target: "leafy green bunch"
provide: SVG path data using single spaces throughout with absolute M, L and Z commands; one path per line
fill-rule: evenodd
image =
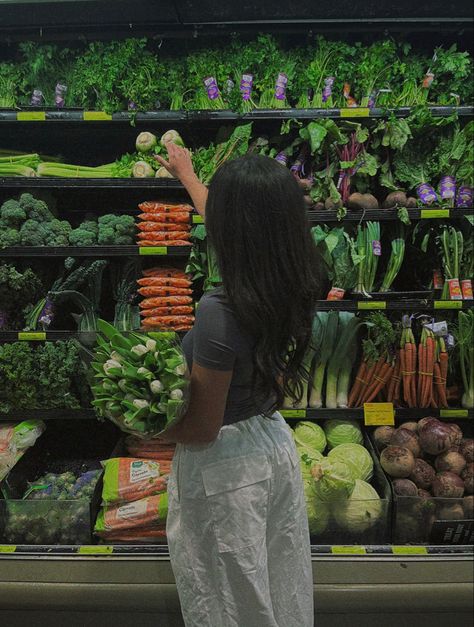
M 30 268 L 20 271 L 12 264 L 0 264 L 0 329 L 5 330 L 11 329 L 16 330 L 21 329 L 24 324 L 24 315 L 23 311 L 28 304 L 38 298 L 43 289 L 41 280 Z

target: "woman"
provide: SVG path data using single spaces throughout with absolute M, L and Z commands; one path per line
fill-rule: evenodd
M 182 421 L 165 431 L 165 440 L 177 443 L 169 489 L 169 510 L 167 531 L 173 568 L 186 627 L 313 627 L 313 590 L 308 525 L 298 457 L 290 430 L 275 409 L 281 406 L 285 395 L 296 396 L 302 360 L 310 339 L 314 301 L 317 297 L 316 252 L 306 219 L 303 195 L 294 177 L 280 164 L 264 156 L 249 155 L 223 165 L 213 178 L 208 191 L 195 176 L 188 151 L 169 144 L 169 161 L 159 158 L 160 163 L 185 185 L 198 211 L 205 217 L 208 236 L 215 252 L 223 287 L 205 295 L 200 301 L 193 330 L 182 341 L 191 370 L 190 405 Z

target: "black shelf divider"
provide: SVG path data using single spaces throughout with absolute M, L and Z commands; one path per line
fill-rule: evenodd
M 61 409 L 16 409 L 11 412 L 0 414 L 0 422 L 5 421 L 20 421 L 37 419 L 46 421 L 51 420 L 62 420 L 67 419 L 76 420 L 95 419 L 96 415 L 95 410 L 91 408 L 89 409 L 84 408 L 78 409 Z
M 286 420 L 314 420 L 337 419 L 346 419 L 363 420 L 364 416 L 364 412 L 363 408 L 343 408 L 331 409 L 321 408 L 319 409 L 307 408 L 305 409 L 281 409 L 280 411 Z M 456 408 L 441 409 L 427 408 L 395 408 L 395 418 L 399 420 L 416 420 L 428 416 L 438 417 L 446 419 L 456 419 L 461 418 L 474 419 L 474 410 L 470 409 Z
M 400 311 L 414 311 L 421 310 L 425 311 L 470 309 L 474 307 L 474 301 L 470 300 L 458 301 L 451 301 L 427 299 L 384 300 L 384 294 L 380 294 L 380 298 L 369 299 L 363 300 L 317 301 L 316 306 L 316 310 L 321 311 L 329 311 L 333 310 L 348 311 L 366 311 L 377 310 Z
M 381 221 L 395 221 L 399 219 L 399 213 L 396 207 L 391 209 L 362 210 L 353 211 L 349 209 L 343 218 L 338 218 L 337 211 L 328 211 L 322 210 L 320 211 L 308 210 L 308 221 L 313 224 L 333 222 L 345 223 L 350 222 Z M 474 208 L 454 208 L 428 207 L 426 208 L 416 208 L 407 210 L 410 220 L 431 219 L 460 219 L 464 217 L 474 215 Z
M 81 247 L 78 246 L 60 247 L 32 246 L 26 247 L 15 246 L 1 249 L 0 250 L 0 258 L 23 257 L 92 257 L 96 258 L 109 257 L 134 257 L 138 256 L 183 257 L 187 257 L 191 249 L 191 246 L 165 246 L 149 247 L 127 246 L 103 246 Z
M 46 189 L 107 189 L 114 188 L 118 189 L 139 190 L 143 189 L 162 190 L 172 189 L 184 191 L 184 188 L 178 180 L 165 178 L 71 178 L 49 177 L 0 177 L 0 188 L 7 189 L 33 189 L 37 188 Z
M 280 109 L 256 109 L 247 113 L 240 113 L 229 110 L 205 110 L 175 111 L 163 110 L 140 112 L 123 111 L 110 114 L 100 111 L 85 111 L 81 109 L 70 109 L 38 108 L 26 107 L 18 110 L 0 109 L 0 122 L 52 122 L 97 123 L 130 123 L 133 119 L 134 123 L 190 123 L 202 121 L 233 122 L 241 122 L 265 120 L 284 120 L 290 118 L 301 120 L 306 120 L 326 118 L 339 119 L 362 118 L 382 118 L 393 114 L 397 117 L 407 117 L 411 112 L 411 107 L 389 108 L 367 108 L 361 107 L 322 109 L 314 108 L 300 109 L 296 108 Z M 433 115 L 438 117 L 447 116 L 456 113 L 460 116 L 474 116 L 474 106 L 433 106 L 429 108 Z

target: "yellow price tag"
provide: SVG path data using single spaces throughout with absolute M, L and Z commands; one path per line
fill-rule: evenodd
M 421 209 L 420 214 L 420 219 L 441 218 L 450 218 L 450 209 Z
M 90 545 L 86 545 L 78 547 L 78 553 L 87 555 L 98 554 L 113 554 L 113 546 L 103 545 L 96 545 L 98 546 Z
M 366 554 L 366 548 L 363 546 L 331 546 L 331 553 L 335 554 L 339 554 L 360 555 Z
M 372 403 L 364 403 L 364 424 L 367 426 L 394 425 L 394 410 L 393 403 L 385 402 L 376 402 Z
M 144 255 L 167 255 L 168 251 L 167 247 L 154 247 L 150 246 L 152 247 L 139 247 L 139 255 L 143 256 Z
M 459 300 L 436 300 L 438 301 L 434 301 L 434 309 L 462 309 L 463 307 L 463 302 Z
M 361 117 L 365 118 L 370 116 L 370 112 L 369 108 L 363 107 L 355 107 L 351 108 L 340 108 L 340 117 L 346 117 L 357 118 Z
M 192 218 L 192 223 L 195 224 L 203 224 L 204 222 L 204 220 L 202 216 L 198 215 L 193 215 Z
M 16 550 L 16 545 L 0 545 L 0 554 L 5 553 L 9 553 L 7 554 L 14 553 Z
M 427 547 L 423 546 L 392 546 L 392 550 L 393 554 L 398 555 L 427 555 L 428 553 Z
M 23 341 L 42 341 L 46 340 L 46 332 L 19 332 L 18 335 L 18 340 Z
M 467 409 L 440 409 L 440 417 L 445 418 L 467 418 L 469 414 Z
M 358 301 L 357 304 L 357 309 L 360 310 L 369 310 L 386 309 L 387 305 L 388 304 L 384 301 Z
M 107 112 L 101 111 L 84 111 L 83 116 L 83 120 L 86 121 L 111 121 L 112 119 L 112 115 L 105 113 Z
M 280 413 L 283 417 L 290 418 L 305 418 L 306 416 L 306 410 L 304 409 L 282 409 L 281 411 L 280 409 Z
M 23 112 L 17 112 L 17 121 L 46 121 L 46 111 L 25 111 Z

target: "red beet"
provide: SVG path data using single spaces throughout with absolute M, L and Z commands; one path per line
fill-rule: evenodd
M 468 463 L 474 462 L 474 439 L 470 438 L 468 439 L 463 439 L 460 446 L 460 451 Z
M 425 461 L 421 459 L 415 459 L 415 466 L 413 471 L 409 478 L 416 484 L 418 488 L 425 490 L 429 490 L 436 475 L 435 471 L 432 466 Z
M 408 448 L 413 453 L 414 457 L 418 457 L 421 453 L 421 449 L 418 437 L 412 430 L 401 427 L 394 431 L 390 441 L 390 445 Z

